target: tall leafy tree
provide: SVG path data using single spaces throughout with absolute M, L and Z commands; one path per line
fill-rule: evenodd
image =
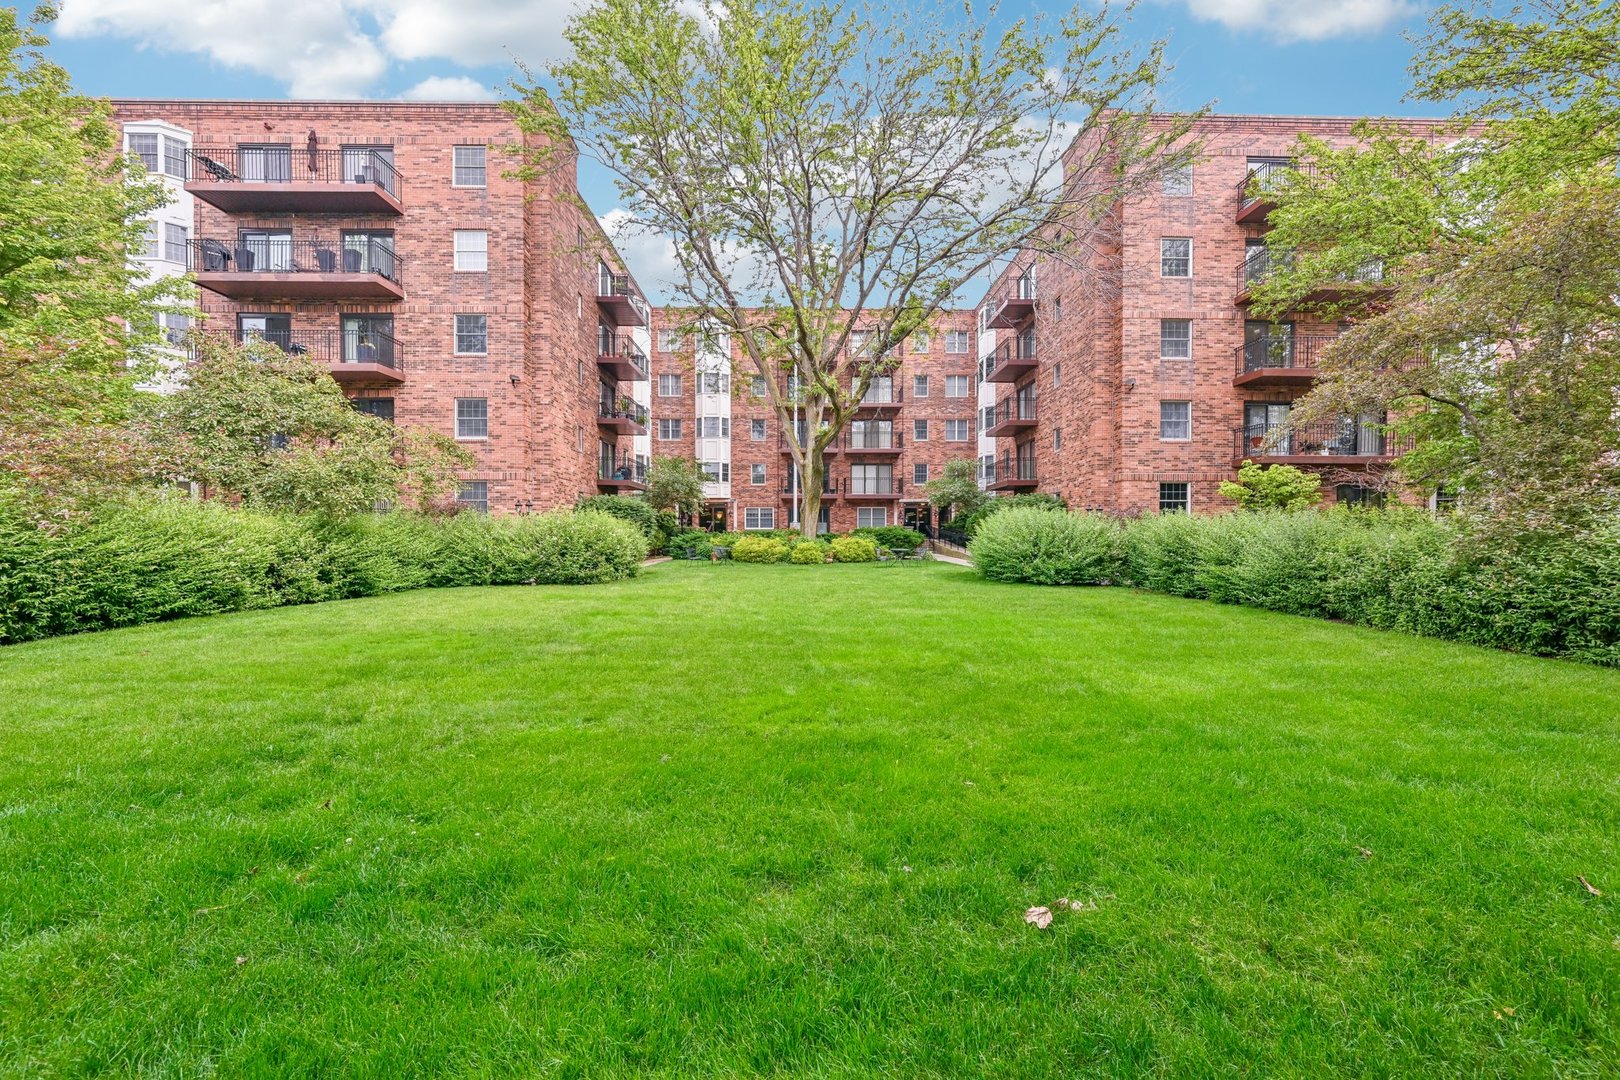
M 760 0 L 727 6 L 712 0 L 599 0 L 567 24 L 572 55 L 550 68 L 555 94 L 529 84 L 510 106 L 529 135 L 529 170 L 564 167 L 582 152 L 614 173 L 628 213 L 628 224 L 672 240 L 681 278 L 672 287 L 695 329 L 715 328 L 736 340 L 749 373 L 762 375 L 801 479 L 800 518 L 807 536 L 816 528 L 825 467 L 823 457 L 873 385 L 899 365 L 901 343 L 931 322 L 977 275 L 1016 250 L 1043 253 L 1087 269 L 1115 204 L 1193 158 L 1192 115 L 1160 116 L 1153 107 L 1164 54 L 1161 42 L 1136 52 L 1121 46 L 1119 21 L 1109 8 L 1079 7 L 1054 21 L 1013 19 L 996 8 L 955 17 L 948 8 L 851 8 L 802 0 Z
M 141 239 L 140 217 L 165 201 L 163 187 L 119 154 L 119 137 L 107 104 L 76 94 L 65 71 L 42 55 L 48 40 L 40 28 L 55 14 L 47 7 L 25 21 L 15 8 L 0 8 L 0 487 L 24 485 L 55 495 L 122 482 L 134 467 L 134 445 L 122 432 L 146 350 L 160 339 L 155 315 L 184 301 L 185 286 L 177 280 L 146 282 L 125 258 Z
M 695 516 L 701 511 L 705 497 L 704 488 L 708 479 L 697 459 L 672 456 L 654 458 L 648 467 L 646 499 L 654 509 L 674 512 L 688 519 Z

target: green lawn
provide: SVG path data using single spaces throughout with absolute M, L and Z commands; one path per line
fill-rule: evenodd
M 633 581 L 603 587 L 444 590 L 182 622 L 0 649 L 0 1074 L 703 1076 L 1602 1076 L 1620 1071 L 1620 673 L 1129 591 L 996 586 L 950 565 L 788 567 L 664 564 Z M 1061 896 L 1093 903 L 1037 931 L 1021 915 Z

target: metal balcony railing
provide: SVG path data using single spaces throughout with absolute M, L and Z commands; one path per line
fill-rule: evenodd
M 633 402 L 623 402 L 599 401 L 598 419 L 613 420 L 625 420 L 643 427 L 648 423 L 649 413 L 646 407 Z
M 189 180 L 200 183 L 331 184 L 352 184 L 378 187 L 397 198 L 401 189 L 401 178 L 391 159 L 391 148 L 352 147 L 336 149 L 297 149 L 287 146 L 232 146 L 228 147 L 195 147 L 188 152 Z
M 1262 247 L 1250 247 L 1238 269 L 1236 286 L 1240 294 L 1247 293 L 1251 288 L 1263 284 L 1273 273 L 1290 268 L 1293 264 L 1292 251 Z M 1351 272 L 1339 275 L 1334 281 L 1345 286 L 1381 285 L 1385 278 L 1385 268 L 1381 259 L 1369 259 Z M 1321 292 L 1334 291 L 1330 285 L 1315 290 Z
M 844 442 L 846 449 L 854 451 L 900 450 L 903 446 L 903 433 L 890 427 L 873 430 L 856 431 L 852 428 L 847 432 Z
M 1314 171 L 1314 165 L 1287 161 L 1257 163 L 1249 168 L 1237 189 L 1237 214 L 1240 221 L 1247 220 L 1250 216 L 1261 217 L 1273 204 L 1266 194 L 1267 185 L 1275 178 L 1285 173 L 1299 173 L 1310 176 Z
M 389 243 L 370 238 L 334 243 L 328 240 L 258 239 L 233 240 L 201 239 L 188 241 L 189 269 L 198 273 L 375 274 L 398 284 L 401 279 L 401 261 Z
M 1411 450 L 1411 440 L 1386 433 L 1380 424 L 1353 417 L 1340 418 L 1296 426 L 1285 423 L 1260 423 L 1245 425 L 1235 430 L 1237 458 L 1259 458 L 1277 457 L 1393 458 Z
M 391 334 L 377 330 L 329 330 L 294 329 L 224 332 L 241 344 L 259 340 L 292 355 L 306 355 L 319 362 L 335 364 L 374 364 L 397 370 L 404 370 L 403 349 Z
M 992 409 L 987 408 L 985 418 L 990 421 L 984 426 L 993 427 L 1011 421 L 1036 421 L 1036 402 L 1033 398 L 1022 395 L 1015 395 L 1001 401 Z
M 645 483 L 646 465 L 642 459 L 626 455 L 613 462 L 600 462 L 599 467 L 599 480 L 611 483 Z
M 795 476 L 784 482 L 782 489 L 782 495 L 796 497 L 802 492 L 802 484 L 798 483 L 798 478 Z M 838 482 L 831 476 L 824 473 L 824 482 L 821 494 L 826 496 L 838 494 Z
M 983 360 L 982 380 L 987 381 L 1007 381 L 995 379 L 996 374 L 1012 370 L 1026 371 L 1033 368 L 1037 360 L 1036 349 L 1036 341 L 1033 335 L 1021 335 L 1017 338 L 999 346 Z
M 1036 478 L 1035 462 L 1033 458 L 1019 458 L 1004 456 L 996 462 L 993 476 L 990 478 L 992 483 L 1021 482 L 1035 482 Z
M 874 383 L 869 385 L 860 402 L 860 407 L 899 405 L 903 403 L 903 393 L 900 387 L 891 380 L 883 383 Z
M 874 477 L 851 473 L 845 494 L 850 497 L 896 496 L 903 493 L 903 478 L 894 476 L 885 477 L 881 476 Z
M 1335 334 L 1283 334 L 1264 336 L 1246 341 L 1235 350 L 1237 373 L 1242 374 L 1271 369 L 1315 369 L 1320 351 L 1337 338 Z
M 648 359 L 644 351 L 636 344 L 631 336 L 622 334 L 599 339 L 600 358 L 626 361 L 645 380 L 650 377 L 650 368 Z

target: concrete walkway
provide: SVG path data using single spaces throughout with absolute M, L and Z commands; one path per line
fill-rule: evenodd
M 963 566 L 971 566 L 972 562 L 968 558 L 966 552 L 952 546 L 943 544 L 937 540 L 929 542 L 935 560 Z

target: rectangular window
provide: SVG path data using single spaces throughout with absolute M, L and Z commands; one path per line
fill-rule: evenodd
M 965 398 L 969 396 L 971 391 L 971 381 L 968 375 L 946 375 L 945 380 L 945 397 L 950 398 Z
M 164 223 L 164 260 L 183 264 L 187 262 L 187 250 L 188 230 L 186 226 L 172 223 Z
M 894 490 L 893 466 L 889 464 L 864 464 L 851 466 L 851 484 L 850 493 L 855 494 L 892 494 Z
M 730 479 L 730 462 L 701 462 L 701 468 L 709 481 L 714 482 L 728 483 Z
M 1055 388 L 1061 385 L 1062 371 L 1062 364 L 1058 363 L 1053 365 L 1052 380 L 1052 386 Z
M 488 271 L 488 235 L 486 230 L 454 230 L 453 235 L 454 252 L 453 259 L 453 270 L 458 271 Z
M 951 354 L 966 354 L 970 352 L 971 346 L 971 332 L 953 330 L 946 332 L 946 353 Z
M 128 138 L 129 142 L 129 152 L 140 159 L 147 172 L 155 174 L 159 172 L 159 138 L 158 134 L 138 133 L 131 133 Z
M 925 419 L 917 419 L 913 421 L 913 437 L 915 441 L 928 441 L 928 421 Z
M 666 374 L 659 374 L 658 383 L 658 393 L 660 397 L 679 397 L 682 392 L 682 376 L 678 374 Z
M 929 376 L 925 375 L 916 375 L 914 378 L 914 397 L 919 398 L 925 398 L 929 396 Z
M 454 317 L 455 335 L 454 352 L 459 355 L 487 355 L 488 350 L 487 333 L 487 316 L 483 314 L 458 314 Z
M 1190 413 L 1191 403 L 1187 401 L 1160 401 L 1160 439 L 1167 441 L 1185 441 L 1190 439 Z
M 1160 483 L 1159 488 L 1159 509 L 1161 513 L 1174 512 L 1190 512 L 1190 496 L 1188 483 Z
M 1191 319 L 1160 319 L 1160 358 L 1165 359 L 1191 359 Z
M 764 399 L 768 393 L 768 389 L 765 377 L 760 375 L 751 375 L 750 387 L 751 393 L 754 397 Z
M 163 169 L 167 175 L 183 180 L 187 178 L 187 145 L 184 140 L 166 135 L 163 139 Z
M 1161 180 L 1161 192 L 1164 197 L 1187 197 L 1193 195 L 1193 178 L 1191 165 L 1184 165 L 1163 173 Z
M 163 313 L 158 316 L 158 322 L 162 330 L 165 341 L 172 346 L 179 346 L 184 345 L 191 325 L 189 316 L 177 313 Z
M 158 231 L 158 223 L 154 221 L 143 222 L 140 241 L 135 253 L 139 257 L 146 257 L 155 258 L 159 256 L 160 250 Z
M 730 421 L 728 417 L 711 416 L 699 417 L 697 435 L 704 438 L 728 438 L 730 434 Z
M 723 372 L 706 372 L 699 374 L 699 392 L 706 394 L 729 394 L 729 375 Z
M 775 529 L 775 509 L 771 507 L 745 507 L 744 512 L 744 524 L 745 530 L 754 531 Z
M 455 434 L 457 439 L 486 439 L 488 435 L 488 413 L 487 398 L 456 398 L 455 403 Z
M 1192 242 L 1191 238 L 1161 238 L 1161 277 L 1186 278 L 1191 277 Z
M 357 411 L 391 423 L 395 421 L 395 401 L 390 398 L 358 398 L 351 399 L 350 403 Z
M 886 527 L 888 523 L 887 507 L 857 507 L 857 528 L 879 528 Z
M 931 342 L 930 335 L 926 332 L 919 331 L 913 334 L 911 339 L 910 348 L 913 354 L 925 354 L 929 352 L 931 347 Z
M 946 441 L 967 441 L 970 436 L 970 421 L 966 419 L 946 419 L 944 423 Z
M 292 144 L 239 144 L 237 152 L 238 168 L 243 181 L 274 183 L 289 183 L 292 175 Z
M 1061 429 L 1054 429 L 1054 450 L 1061 453 L 1062 447 L 1062 433 Z
M 750 437 L 752 441 L 764 441 L 767 436 L 767 421 L 764 419 L 752 419 L 750 422 Z
M 456 146 L 453 150 L 453 187 L 482 188 L 486 186 L 487 178 L 486 146 Z
M 913 484 L 922 485 L 927 483 L 929 479 L 929 467 L 927 463 L 914 463 L 913 468 Z
M 871 346 L 872 333 L 870 331 L 858 330 L 851 332 L 849 342 L 849 351 L 851 355 L 860 356 L 869 355 Z
M 393 245 L 394 236 L 391 231 L 354 230 L 342 232 L 342 271 L 348 273 L 379 273 L 392 279 L 397 275 Z M 291 232 L 287 232 L 285 236 L 290 261 L 291 241 Z
M 759 463 L 755 463 L 750 466 L 750 483 L 756 485 L 762 485 L 767 482 L 766 471 L 766 465 Z
M 682 436 L 682 419 L 660 418 L 658 422 L 658 439 L 666 441 L 679 440 Z
M 657 340 L 658 350 L 662 352 L 676 352 L 684 346 L 684 337 L 677 329 L 662 328 L 658 331 Z
M 461 483 L 456 500 L 459 507 L 468 510 L 485 513 L 489 510 L 488 481 L 467 481 Z

